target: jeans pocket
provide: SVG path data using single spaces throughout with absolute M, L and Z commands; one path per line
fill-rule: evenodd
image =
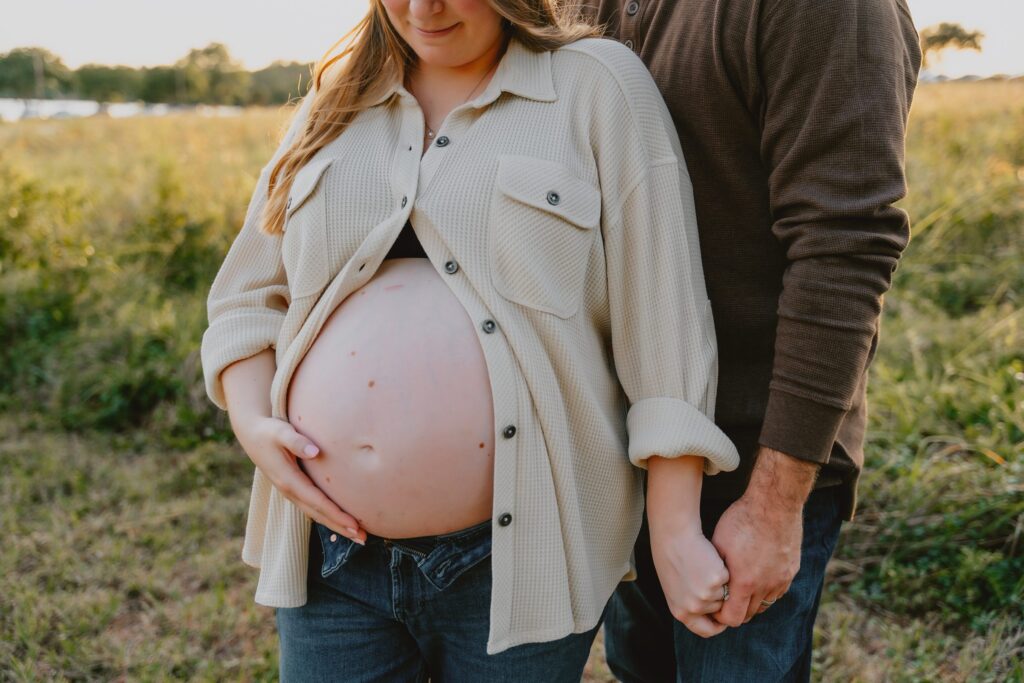
M 461 576 L 490 556 L 491 552 L 491 535 L 489 531 L 471 544 L 462 544 L 456 543 L 440 546 L 432 552 L 419 563 L 419 568 L 431 584 L 440 591 L 445 590 Z
M 320 576 L 325 579 L 337 571 L 348 559 L 357 543 L 319 523 L 314 521 L 313 524 L 319 538 L 323 552 L 323 559 L 320 571 Z

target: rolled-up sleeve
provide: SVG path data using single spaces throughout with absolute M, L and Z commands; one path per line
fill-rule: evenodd
M 688 455 L 703 456 L 705 474 L 735 470 L 739 463 L 738 449 L 714 421 L 718 376 L 718 352 L 711 305 L 706 291 L 692 186 L 676 128 L 664 100 L 649 71 L 637 55 L 614 40 L 599 44 L 609 75 L 588 89 L 593 99 L 590 110 L 602 114 L 589 121 L 603 201 L 601 225 L 608 293 L 610 342 L 617 377 L 628 401 L 626 421 L 629 462 L 644 470 L 651 455 L 670 458 Z
M 683 160 L 672 155 L 652 163 L 643 171 L 605 227 L 605 245 L 614 360 L 618 377 L 630 403 L 627 415 L 628 453 L 633 465 L 646 469 L 646 459 L 653 455 L 669 458 L 687 455 L 704 456 L 704 472 L 710 474 L 736 469 L 740 459 L 735 445 L 714 423 L 718 360 L 712 312 L 703 277 L 691 184 Z
M 213 403 L 223 410 L 227 410 L 221 379 L 221 372 L 234 362 L 250 357 L 265 349 L 275 347 L 290 301 L 289 289 L 281 255 L 282 234 L 269 235 L 261 230 L 262 216 L 267 199 L 270 172 L 291 143 L 306 118 L 315 93 L 311 89 L 297 108 L 291 123 L 271 159 L 261 170 L 242 225 L 215 277 L 207 298 L 208 327 L 203 333 L 201 345 L 201 360 L 207 394 Z

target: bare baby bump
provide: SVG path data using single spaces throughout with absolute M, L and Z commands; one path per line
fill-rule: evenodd
M 321 447 L 318 457 L 298 462 L 318 487 L 371 533 L 392 538 L 448 533 L 490 518 L 493 488 L 493 407 L 487 367 L 473 324 L 464 308 L 426 258 L 386 259 L 372 279 L 336 306 L 294 374 L 288 387 L 288 419 L 294 427 Z

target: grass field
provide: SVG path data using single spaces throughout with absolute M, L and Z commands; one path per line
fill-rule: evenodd
M 253 465 L 233 440 L 225 415 L 209 403 L 202 385 L 198 351 L 209 283 L 243 218 L 256 173 L 270 155 L 283 112 L 264 109 L 231 120 L 181 116 L 156 119 L 76 120 L 0 125 L 0 350 L 0 657 L 0 680 L 275 680 L 277 643 L 271 610 L 253 603 L 256 573 L 239 559 Z M 870 431 L 858 516 L 845 526 L 828 578 L 815 634 L 815 681 L 1024 681 L 1024 128 L 1024 85 L 1018 81 L 922 85 L 912 111 L 907 164 L 913 237 L 886 296 L 881 344 L 869 381 Z M 586 678 L 610 682 L 598 639 Z

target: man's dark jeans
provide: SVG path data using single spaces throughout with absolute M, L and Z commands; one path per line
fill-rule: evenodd
M 768 609 L 737 628 L 729 627 L 724 632 L 707 639 L 694 635 L 670 613 L 653 564 L 646 516 L 635 547 L 638 577 L 636 581 L 620 583 L 606 610 L 605 631 L 606 658 L 611 671 L 622 683 L 684 683 L 710 681 L 717 683 L 770 683 L 774 681 L 810 681 L 813 627 L 821 596 L 826 565 L 835 549 L 842 521 L 835 486 L 811 491 L 804 508 L 804 526 L 800 568 L 787 593 Z M 704 534 L 710 539 L 719 519 L 731 501 L 704 499 L 700 502 Z

